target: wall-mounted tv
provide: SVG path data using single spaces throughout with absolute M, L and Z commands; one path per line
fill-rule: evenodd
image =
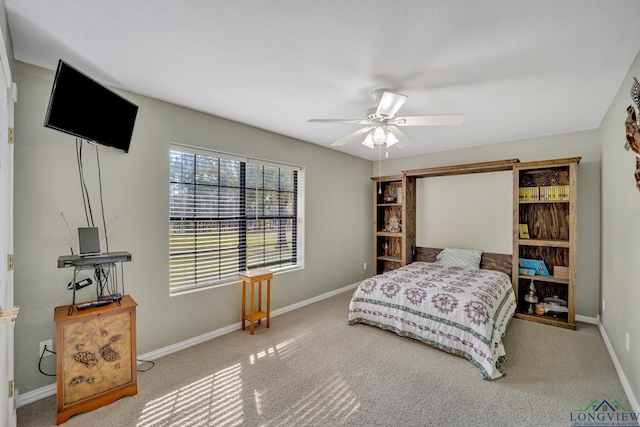
M 59 60 L 44 125 L 47 127 L 67 133 L 83 139 L 128 152 L 137 114 L 138 106 L 110 90 L 63 61 Z

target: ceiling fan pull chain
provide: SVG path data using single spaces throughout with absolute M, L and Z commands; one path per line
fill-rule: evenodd
M 379 178 L 378 193 L 379 195 L 382 194 L 381 185 L 381 145 L 378 145 L 378 149 L 379 153 L 378 152 L 379 162 Z

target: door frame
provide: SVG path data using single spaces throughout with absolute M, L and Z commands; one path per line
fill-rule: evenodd
M 0 30 L 0 185 L 0 205 L 2 209 L 0 216 L 0 303 L 2 321 L 0 321 L 0 424 L 12 427 L 16 426 L 17 422 L 15 399 L 14 374 L 14 323 L 18 313 L 14 308 L 14 268 L 9 266 L 9 256 L 13 258 L 14 250 L 13 241 L 14 179 L 14 152 L 13 139 L 14 117 L 14 105 L 17 95 L 17 88 L 12 79 L 11 70 L 4 37 Z

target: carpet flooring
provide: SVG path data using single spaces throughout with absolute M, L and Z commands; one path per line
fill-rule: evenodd
M 109 406 L 71 417 L 64 426 L 132 426 L 141 427 L 164 426 L 437 426 L 570 426 L 577 411 L 585 409 L 594 401 L 616 402 L 631 409 L 597 326 L 583 323 L 574 331 L 513 319 L 504 339 L 508 360 L 502 365 L 507 375 L 494 381 L 483 380 L 479 371 L 469 362 L 409 339 L 366 325 L 347 326 L 350 291 L 272 318 L 270 329 L 258 325 L 253 336 L 239 330 L 156 360 L 153 369 L 138 374 L 138 395 L 123 397 Z M 56 398 L 52 396 L 18 408 L 18 426 L 54 426 L 56 421 Z

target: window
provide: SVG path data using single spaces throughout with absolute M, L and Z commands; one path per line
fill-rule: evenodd
M 264 268 L 275 270 L 290 269 L 302 266 L 301 222 L 303 187 L 303 173 L 300 167 L 261 161 L 213 152 L 172 145 L 170 152 L 170 289 L 172 293 L 199 287 L 215 285 L 235 280 L 238 272 L 249 269 Z

